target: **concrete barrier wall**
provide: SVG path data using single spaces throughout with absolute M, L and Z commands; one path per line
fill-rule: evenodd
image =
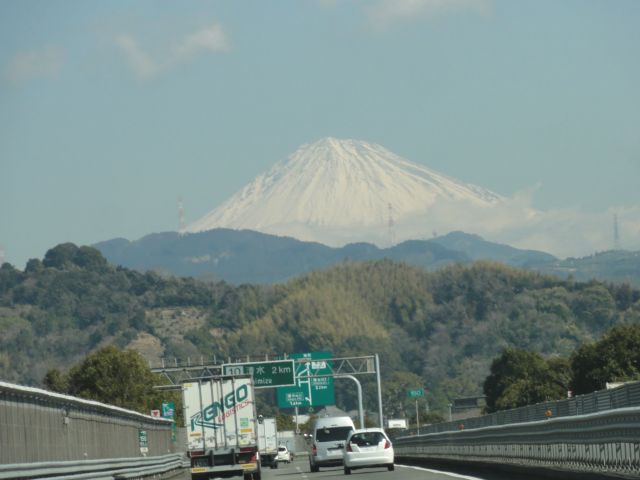
M 180 450 L 177 442 L 173 442 L 171 422 L 112 406 L 33 388 L 0 382 L 0 464 L 50 461 L 82 460 L 129 457 L 166 455 Z
M 529 468 L 544 468 L 559 472 L 594 474 L 615 474 L 623 478 L 640 478 L 640 407 L 629 407 L 570 417 L 551 418 L 547 420 L 459 430 L 398 437 L 394 438 L 394 448 L 398 459 L 433 460 L 519 466 Z

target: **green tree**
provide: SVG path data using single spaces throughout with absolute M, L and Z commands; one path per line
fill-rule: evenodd
M 445 418 L 441 414 L 433 412 L 420 412 L 420 424 L 423 425 L 441 423 L 445 421 Z
M 42 262 L 38 259 L 32 258 L 27 261 L 25 269 L 25 273 L 30 274 L 36 274 L 41 272 L 43 267 L 43 266 Z
M 70 370 L 68 377 L 68 393 L 80 397 L 95 400 L 148 414 L 150 410 L 160 408 L 164 396 L 152 387 L 161 383 L 161 379 L 152 373 L 144 360 L 137 352 L 132 350 L 122 351 L 114 346 L 107 346 L 89 355 Z
M 24 274 L 14 267 L 10 263 L 4 262 L 0 267 L 0 295 L 5 292 L 18 285 L 24 280 Z
M 566 374 L 552 371 L 549 365 L 541 355 L 537 353 L 515 348 L 508 348 L 491 364 L 490 373 L 484 383 L 484 392 L 487 398 L 487 411 L 490 412 L 519 407 L 544 401 L 564 398 L 566 394 L 566 389 L 559 380 Z
M 571 387 L 575 394 L 584 394 L 605 388 L 607 382 L 640 380 L 640 324 L 614 326 L 599 342 L 585 344 L 576 351 L 570 360 L 573 372 Z
M 295 431 L 296 425 L 294 420 L 291 415 L 286 414 L 279 411 L 276 416 L 277 431 L 287 431 L 291 430 Z
M 424 379 L 417 375 L 409 372 L 394 372 L 384 381 L 385 387 L 382 392 L 382 398 L 388 415 L 393 418 L 410 418 L 412 423 L 415 423 L 415 399 L 409 398 L 408 395 L 409 390 L 422 389 L 425 384 Z M 419 412 L 424 410 L 425 398 L 419 398 Z
M 46 374 L 43 381 L 44 387 L 49 390 L 54 392 L 61 393 L 67 393 L 69 388 L 68 381 L 68 377 L 63 373 L 59 370 L 54 368 L 49 370 Z
M 47 251 L 44 258 L 43 263 L 44 267 L 63 269 L 72 264 L 79 247 L 72 243 L 63 243 Z
M 86 246 L 81 246 L 75 253 L 72 260 L 77 265 L 88 270 L 99 271 L 104 271 L 108 265 L 107 261 L 100 252 L 100 251 L 94 248 Z
M 573 307 L 579 322 L 583 322 L 598 331 L 605 331 L 610 327 L 615 318 L 616 308 L 616 303 L 610 292 L 606 286 L 598 284 L 594 284 L 589 286 L 580 292 L 574 301 Z

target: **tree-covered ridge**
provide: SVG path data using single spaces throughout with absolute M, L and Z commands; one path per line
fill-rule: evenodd
M 326 271 L 308 275 L 287 284 L 290 294 L 267 313 L 260 328 L 255 324 L 248 324 L 237 332 L 217 341 L 218 349 L 240 355 L 245 345 L 268 345 L 289 346 L 295 351 L 312 351 L 318 344 L 315 326 L 325 323 L 334 325 L 322 329 L 325 334 L 321 343 L 332 347 L 336 355 L 369 354 L 374 350 L 380 353 L 389 372 L 408 371 L 420 376 L 430 389 L 443 392 L 448 396 L 472 395 L 480 392 L 482 382 L 488 373 L 491 360 L 507 347 L 527 348 L 546 356 L 569 355 L 582 343 L 598 337 L 615 323 L 640 321 L 640 293 L 625 286 L 608 285 L 596 282 L 586 283 L 569 282 L 492 263 L 477 263 L 470 267 L 454 266 L 432 273 L 397 263 L 383 261 L 363 264 L 344 264 Z M 386 330 L 387 336 L 374 335 L 381 326 Z M 312 328 L 300 328 L 301 317 Z M 327 306 L 328 311 L 317 308 L 318 304 Z M 329 294 L 329 286 L 340 295 Z M 339 332 L 335 332 L 335 325 L 341 325 Z M 279 324 L 272 321 L 273 317 L 280 319 Z
M 272 286 L 244 285 L 235 288 L 222 282 L 206 283 L 187 278 L 168 278 L 109 265 L 96 250 L 64 244 L 49 251 L 42 262 L 33 259 L 23 273 L 6 264 L 0 268 L 0 379 L 38 384 L 50 367 L 65 369 L 92 350 L 112 343 L 123 348 L 142 337 L 155 338 L 165 357 L 247 357 L 330 349 L 336 356 L 380 354 L 383 375 L 391 391 L 398 373 L 414 374 L 431 393 L 433 403 L 443 406 L 454 397 L 480 394 L 492 360 L 508 347 L 531 350 L 545 357 L 568 356 L 582 344 L 598 338 L 614 324 L 640 322 L 640 291 L 627 286 L 597 282 L 581 283 L 512 268 L 497 263 L 481 262 L 468 266 L 455 265 L 433 272 L 387 260 L 371 262 L 344 262 L 335 267 L 301 276 L 285 284 Z M 338 396 L 353 406 L 351 395 L 338 390 Z
M 23 273 L 6 263 L 0 267 L 0 375 L 4 380 L 38 384 L 49 367 L 64 367 L 84 356 L 93 349 L 106 344 L 114 344 L 123 348 L 141 332 L 155 334 L 155 328 L 147 313 L 160 308 L 195 307 L 212 317 L 212 321 L 221 327 L 236 326 L 252 320 L 268 302 L 271 288 L 258 292 L 252 287 L 231 287 L 223 282 L 212 284 L 188 278 L 164 278 L 152 272 L 142 273 L 108 264 L 98 251 L 89 247 L 77 247 L 72 244 L 62 244 L 48 251 L 43 260 L 31 259 Z M 183 343 L 172 341 L 178 354 Z M 169 347 L 167 354 L 174 355 Z

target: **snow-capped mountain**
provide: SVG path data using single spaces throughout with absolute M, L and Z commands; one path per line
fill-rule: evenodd
M 435 228 L 453 230 L 460 227 L 454 214 L 446 226 L 441 222 L 454 211 L 484 210 L 499 204 L 504 200 L 500 195 L 483 188 L 462 182 L 409 161 L 378 145 L 363 141 L 326 138 L 313 143 L 302 146 L 288 158 L 274 165 L 271 170 L 259 176 L 221 205 L 187 227 L 184 232 L 200 232 L 222 227 L 236 229 L 249 229 L 277 235 L 287 235 L 303 240 L 313 240 L 330 245 L 339 245 L 355 241 L 367 241 L 379 244 L 386 244 L 408 238 L 430 237 Z

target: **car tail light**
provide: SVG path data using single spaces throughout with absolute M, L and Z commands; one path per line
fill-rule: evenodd
M 316 444 L 313 444 L 312 449 L 312 454 L 315 456 L 317 456 L 317 448 Z
M 353 451 L 351 445 L 351 443 L 348 443 L 346 449 L 347 452 L 351 452 Z
M 391 443 L 387 440 L 385 440 L 384 449 L 387 449 L 391 447 Z

